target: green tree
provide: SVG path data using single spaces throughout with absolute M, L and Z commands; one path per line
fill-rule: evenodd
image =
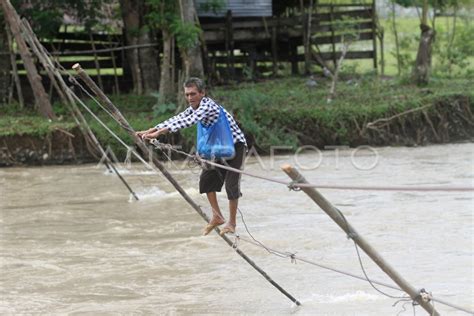
M 421 31 L 416 59 L 412 71 L 412 80 L 418 85 L 424 85 L 428 83 L 430 78 L 432 63 L 433 42 L 434 42 L 436 33 L 435 29 L 436 13 L 448 10 L 452 10 L 464 5 L 468 5 L 470 0 L 394 0 L 399 4 L 406 7 L 416 7 L 417 9 L 421 7 L 421 13 L 419 13 Z M 429 19 L 429 14 L 430 10 L 434 13 L 430 21 Z
M 163 46 L 161 65 L 161 73 L 159 85 L 159 95 L 158 104 L 165 104 L 173 102 L 176 102 L 174 83 L 175 63 L 173 62 L 174 58 L 174 37 L 173 26 L 179 18 L 177 12 L 177 5 L 175 0 L 146 0 L 151 9 L 147 15 L 149 25 L 154 28 L 161 31 Z
M 161 76 L 159 93 L 160 103 L 179 102 L 176 98 L 175 79 L 176 70 L 174 61 L 174 46 L 176 45 L 179 50 L 182 61 L 183 69 L 182 75 L 184 78 L 192 76 L 204 77 L 204 74 L 199 36 L 201 29 L 196 23 L 197 16 L 193 1 L 183 0 L 146 0 L 151 9 L 148 14 L 149 23 L 155 28 L 161 30 L 163 42 L 163 54 L 161 70 Z

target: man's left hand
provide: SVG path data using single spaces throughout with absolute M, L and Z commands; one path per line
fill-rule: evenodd
M 143 135 L 143 139 L 148 140 L 154 139 L 161 135 L 168 133 L 168 129 L 167 128 L 163 128 L 151 133 L 146 133 L 148 134 Z

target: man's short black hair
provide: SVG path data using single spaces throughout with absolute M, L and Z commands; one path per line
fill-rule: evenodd
M 195 77 L 191 77 L 185 81 L 183 85 L 184 89 L 186 87 L 190 87 L 195 86 L 199 92 L 203 92 L 205 89 L 205 84 L 203 80 L 199 78 Z

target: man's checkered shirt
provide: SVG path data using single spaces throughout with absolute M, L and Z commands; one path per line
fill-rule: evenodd
M 216 103 L 215 101 L 208 97 L 203 97 L 198 108 L 195 111 L 190 105 L 187 109 L 173 117 L 172 117 L 156 126 L 157 129 L 168 128 L 170 132 L 175 132 L 181 129 L 189 127 L 195 124 L 199 121 L 206 127 L 214 123 L 218 118 L 221 106 Z M 234 143 L 241 142 L 246 144 L 245 136 L 232 116 L 223 108 L 229 122 L 232 133 Z

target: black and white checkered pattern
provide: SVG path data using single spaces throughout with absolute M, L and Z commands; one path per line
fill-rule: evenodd
M 173 117 L 172 117 L 156 126 L 157 129 L 168 128 L 170 132 L 175 132 L 181 129 L 189 127 L 195 124 L 199 121 L 205 126 L 209 126 L 217 120 L 221 106 L 209 97 L 203 97 L 199 106 L 195 111 L 190 105 L 187 109 Z M 234 143 L 241 142 L 246 144 L 245 136 L 232 116 L 224 108 L 224 111 L 230 124 Z

